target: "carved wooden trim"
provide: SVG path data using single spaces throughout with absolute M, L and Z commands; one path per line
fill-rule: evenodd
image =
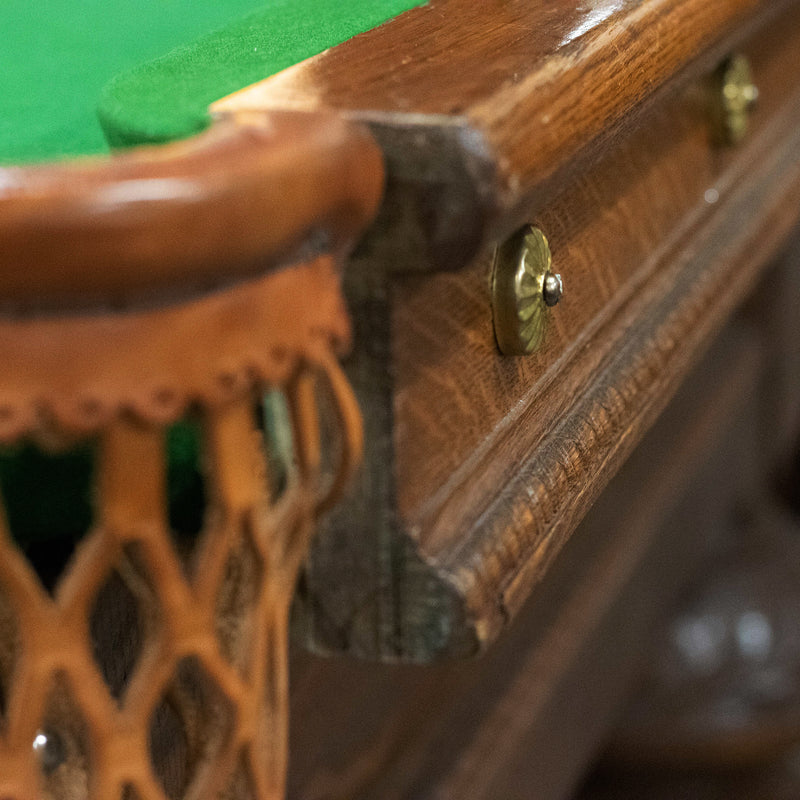
M 491 643 L 551 567 L 579 521 L 735 307 L 744 298 L 798 220 L 798 94 L 785 75 L 798 73 L 798 4 L 761 30 L 742 47 L 752 62 L 761 94 L 748 137 L 737 149 L 713 147 L 706 107 L 706 81 L 675 82 L 659 106 L 632 121 L 589 171 L 560 185 L 542 206 L 531 205 L 528 218 L 546 232 L 568 292 L 554 312 L 544 347 L 528 359 L 508 359 L 497 353 L 488 293 L 492 261 L 490 249 L 461 271 L 444 274 L 396 274 L 418 266 L 420 260 L 389 254 L 388 236 L 376 226 L 368 239 L 380 240 L 393 274 L 381 279 L 374 250 L 363 247 L 347 276 L 357 342 L 362 343 L 346 365 L 364 405 L 368 434 L 360 490 L 314 543 L 298 607 L 297 621 L 313 649 L 347 651 L 372 658 L 426 660 L 475 652 Z M 536 143 L 540 124 L 532 117 L 527 132 Z M 389 187 L 401 180 L 389 159 Z M 412 246 L 425 239 L 406 236 Z

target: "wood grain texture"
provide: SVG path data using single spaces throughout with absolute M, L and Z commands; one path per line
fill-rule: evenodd
M 213 108 L 220 115 L 251 108 L 331 109 L 372 124 L 390 162 L 390 203 L 385 206 L 385 227 L 399 216 L 414 218 L 410 234 L 407 218 L 403 221 L 406 250 L 401 269 L 455 268 L 498 234 L 507 234 L 571 175 L 576 175 L 675 80 L 713 69 L 715 61 L 757 25 L 793 3 L 782 0 L 728 0 L 712 3 L 701 0 L 600 0 L 585 5 L 566 0 L 535 2 L 528 0 L 432 0 L 428 4 L 217 103 Z M 448 202 L 438 202 L 444 190 Z
M 636 302 L 646 284 L 669 267 L 675 253 L 680 254 L 699 228 L 718 211 L 738 185 L 746 184 L 755 174 L 752 167 L 772 145 L 759 137 L 782 110 L 787 113 L 786 130 L 793 125 L 796 96 L 787 85 L 786 75 L 800 76 L 800 41 L 795 33 L 799 14 L 769 31 L 747 49 L 761 86 L 761 105 L 747 146 L 731 150 L 712 147 L 703 84 L 691 84 L 652 112 L 644 125 L 621 140 L 595 168 L 566 185 L 531 219 L 547 233 L 554 256 L 554 269 L 563 273 L 567 288 L 564 300 L 553 312 L 545 346 L 529 358 L 504 358 L 497 356 L 486 289 L 491 269 L 491 250 L 458 275 L 400 276 L 393 281 L 394 351 L 398 391 L 397 405 L 405 418 L 398 463 L 401 514 L 407 516 L 420 508 L 439 475 L 452 475 L 487 438 L 500 421 L 513 412 L 523 397 L 534 398 L 553 382 L 555 392 L 574 387 L 564 383 L 563 366 L 585 348 L 597 366 L 605 356 L 598 345 L 601 333 L 629 302 Z M 544 417 L 537 424 L 540 437 L 552 424 Z M 705 201 L 707 189 L 717 193 L 716 203 Z M 442 413 L 448 403 L 458 408 L 455 414 Z M 432 398 L 437 379 L 445 388 Z
M 361 347 L 350 365 L 350 374 L 376 427 L 367 438 L 366 465 L 357 499 L 320 538 L 310 562 L 300 606 L 303 633 L 314 646 L 388 658 L 425 659 L 474 651 L 489 643 L 516 612 L 582 517 L 784 241 L 797 220 L 800 200 L 800 96 L 793 87 L 800 72 L 800 13 L 793 9 L 746 44 L 763 98 L 749 141 L 735 150 L 716 149 L 707 116 L 705 82 L 681 84 L 613 143 L 590 170 L 552 191 L 547 204 L 531 207 L 531 219 L 547 233 L 567 289 L 542 350 L 531 359 L 503 359 L 495 348 L 489 304 L 490 250 L 457 274 L 399 274 L 381 282 L 369 250 L 353 265 L 350 297 Z M 344 590 L 348 575 L 359 576 Z M 358 520 L 369 519 L 369 532 Z
M 733 329 L 721 339 L 576 532 L 505 635 L 482 659 L 421 667 L 369 665 L 343 660 L 325 662 L 297 654 L 294 664 L 293 753 L 289 797 L 306 800 L 424 800 L 458 798 L 465 800 L 553 800 L 566 797 L 602 741 L 645 651 L 651 625 L 704 555 L 727 518 L 733 500 L 749 494 L 756 443 L 752 422 L 758 394 L 747 390 L 761 384 L 764 351 L 752 330 Z M 725 465 L 727 480 L 709 480 Z
M 738 152 L 739 159 L 716 172 L 713 151 L 692 148 L 691 138 L 679 133 L 661 139 L 663 158 L 653 131 L 642 130 L 638 153 L 624 145 L 608 162 L 609 170 L 587 178 L 583 198 L 563 197 L 539 217 L 555 248 L 565 245 L 557 261 L 577 295 L 569 295 L 570 312 L 555 316 L 553 349 L 536 364 L 515 365 L 522 373 L 518 391 L 508 392 L 509 380 L 498 380 L 491 395 L 510 403 L 489 436 L 477 440 L 467 469 L 450 463 L 437 474 L 447 476 L 445 491 L 431 499 L 432 476 L 425 468 L 443 452 L 450 457 L 473 428 L 460 413 L 447 419 L 420 377 L 428 377 L 417 358 L 406 382 L 399 363 L 397 406 L 412 411 L 410 398 L 418 392 L 419 404 L 438 425 L 408 423 L 410 449 L 424 440 L 427 458 L 412 450 L 413 467 L 406 466 L 402 439 L 398 446 L 398 505 L 427 555 L 447 570 L 466 596 L 472 591 L 477 617 L 487 619 L 491 606 L 505 606 L 496 624 L 515 609 L 514 594 L 524 595 L 531 580 L 547 566 L 548 552 L 570 528 L 603 485 L 600 476 L 628 453 L 644 427 L 652 421 L 698 351 L 707 345 L 720 323 L 743 296 L 779 239 L 771 239 L 796 223 L 800 141 L 796 134 L 798 101 L 794 99 L 777 140 L 764 130 L 765 138 Z M 461 350 L 465 357 L 453 358 L 454 335 L 443 337 L 451 351 L 434 362 L 448 365 L 459 385 L 440 395 L 450 408 L 480 409 L 485 422 L 489 403 L 474 402 L 474 387 L 485 388 L 489 365 L 476 359 L 474 339 Z M 434 346 L 427 331 L 426 348 L 408 338 L 395 352 L 430 354 Z M 710 206 L 702 199 L 704 187 L 718 187 L 722 200 Z M 412 330 L 406 316 L 397 323 L 398 338 Z M 669 129 L 666 116 L 652 120 L 664 132 Z M 675 109 L 674 117 L 684 125 L 691 117 Z M 436 319 L 434 310 L 413 315 L 418 319 Z M 459 426 L 459 433 L 442 425 L 443 418 Z M 496 369 L 515 369 L 495 357 Z M 464 574 L 462 564 L 482 564 Z M 756 175 L 762 168 L 765 181 L 759 188 Z M 623 179 L 624 193 L 615 185 L 614 176 Z M 449 307 L 439 295 L 436 309 Z M 768 223 L 771 208 L 777 224 Z M 476 334 L 473 326 L 461 335 Z

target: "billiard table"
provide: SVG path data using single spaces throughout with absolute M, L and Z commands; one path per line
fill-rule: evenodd
M 723 349 L 721 376 L 694 403 L 720 409 L 710 422 L 689 403 L 664 435 L 687 459 L 642 461 L 622 500 L 627 516 L 592 529 L 577 525 L 592 506 L 610 503 L 607 486 L 685 380 L 788 241 L 800 214 L 800 8 L 790 0 L 759 0 L 429 1 L 172 3 L 160 0 L 120 11 L 58 3 L 34 11 L 15 1 L 1 11 L 11 79 L 0 135 L 0 288 L 3 294 L 0 476 L 7 520 L 0 561 L 6 651 L 0 663 L 7 730 L 0 749 L 0 796 L 81 797 L 278 797 L 285 794 L 288 618 L 296 640 L 312 650 L 386 662 L 446 662 L 481 653 L 532 604 L 551 621 L 517 637 L 514 685 L 540 681 L 555 704 L 511 726 L 519 743 L 547 777 L 536 797 L 564 797 L 621 696 L 633 653 L 703 551 L 696 540 L 673 544 L 668 568 L 651 554 L 665 543 L 648 514 L 698 445 L 722 440 L 758 360 L 741 342 Z M 514 796 L 501 758 L 481 755 L 507 696 L 491 692 L 491 675 L 445 683 L 497 699 L 484 728 L 458 724 L 468 712 L 429 707 L 462 729 L 463 765 L 440 771 L 416 752 L 445 750 L 435 732 L 403 722 L 384 741 L 404 741 L 412 767 L 391 767 L 392 755 L 356 734 L 340 761 L 317 743 L 329 775 L 352 757 L 356 777 L 315 784 L 309 746 L 301 744 L 291 791 L 298 797 Z M 306 694 L 323 691 L 356 708 L 360 687 L 394 681 L 378 667 L 330 667 Z M 795 387 L 782 388 L 761 474 L 796 432 Z M 612 682 L 590 689 L 572 659 L 580 652 Z M 552 750 L 581 731 L 575 755 L 552 761 Z M 383 688 L 380 700 L 407 721 L 404 699 Z M 591 704 L 587 720 L 553 710 Z M 796 330 L 788 313 L 781 328 L 787 340 Z M 620 641 L 612 661 L 602 647 Z

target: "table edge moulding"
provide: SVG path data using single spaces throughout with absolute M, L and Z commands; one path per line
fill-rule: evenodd
M 368 124 L 387 157 L 387 193 L 377 220 L 360 246 L 345 282 L 356 326 L 356 350 L 347 367 L 366 413 L 367 451 L 356 498 L 337 512 L 313 547 L 295 610 L 295 628 L 310 647 L 390 660 L 422 660 L 479 652 L 498 635 L 545 572 L 576 525 L 782 244 L 797 220 L 799 95 L 789 76 L 800 70 L 797 2 L 599 2 L 588 8 L 558 3 L 534 9 L 524 2 L 434 0 L 376 29 L 212 105 L 217 118 L 265 109 L 330 110 Z M 548 335 L 539 351 L 523 360 L 499 356 L 492 327 L 489 287 L 495 246 L 526 222 L 543 230 L 552 250 L 553 270 L 563 276 L 564 300 L 549 313 Z M 734 143 L 726 128 L 726 93 L 744 56 L 752 66 L 752 82 L 741 88 L 750 129 Z M 501 66 L 486 68 L 489 53 L 496 54 Z

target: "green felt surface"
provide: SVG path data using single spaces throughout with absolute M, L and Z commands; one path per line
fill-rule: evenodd
M 1 0 L 0 5 L 0 73 L 3 77 L 3 91 L 0 95 L 0 159 L 4 162 L 20 162 L 102 152 L 107 147 L 96 117 L 96 107 L 102 87 L 117 74 L 210 32 L 264 4 L 262 0 L 39 0 Z
M 207 108 L 212 102 L 378 25 L 406 10 L 421 4 L 423 0 L 274 0 L 269 4 L 223 29 L 116 78 L 104 91 L 99 110 L 101 121 L 111 145 L 122 146 L 146 142 L 162 142 L 185 137 L 202 129 L 207 123 Z
M 250 0 L 0 0 L 0 70 L 4 84 L 0 102 L 0 163 L 17 163 L 103 152 L 107 146 L 96 114 L 101 95 L 101 117 L 114 145 L 166 140 L 190 135 L 206 124 L 206 106 L 216 99 L 379 24 L 421 1 L 409 0 Z

